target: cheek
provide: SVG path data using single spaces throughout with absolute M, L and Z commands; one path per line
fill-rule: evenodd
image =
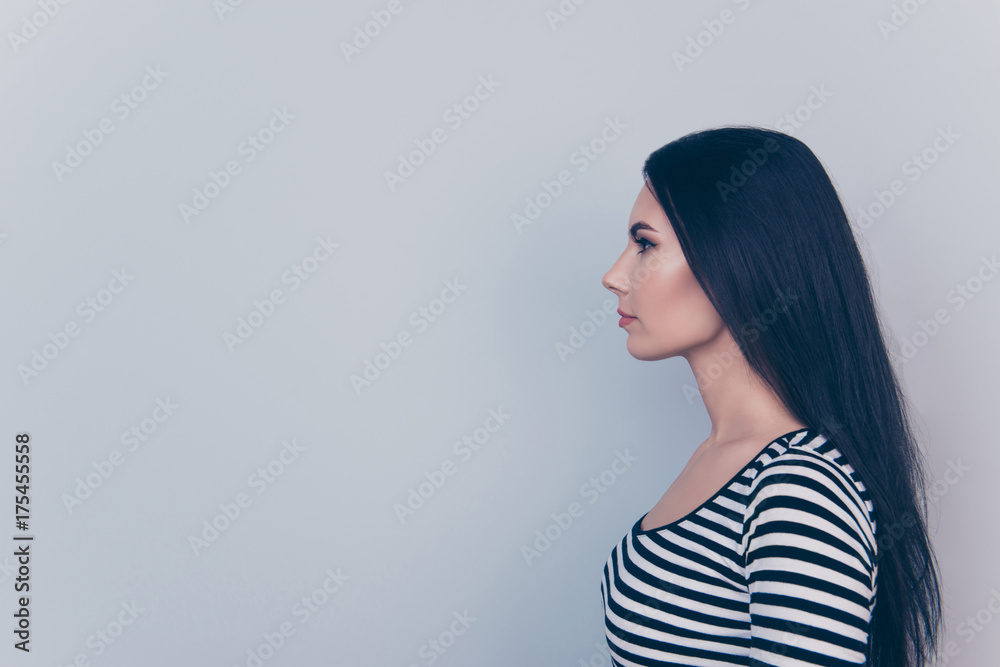
M 638 317 L 649 325 L 656 329 L 664 329 L 675 332 L 686 331 L 696 335 L 716 328 L 720 318 L 686 263 L 680 264 L 666 265 L 650 275 L 649 279 L 642 285 L 641 296 L 636 306 Z

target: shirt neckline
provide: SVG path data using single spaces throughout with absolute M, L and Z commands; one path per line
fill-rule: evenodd
M 646 530 L 641 530 L 641 523 L 648 514 L 649 510 L 639 518 L 634 525 L 632 532 L 636 535 L 644 535 L 659 532 L 674 527 L 691 518 L 715 500 L 750 468 L 756 464 L 765 453 L 775 444 L 801 433 L 815 433 L 811 427 L 805 427 L 784 434 L 776 438 L 763 447 L 753 459 L 726 482 L 710 497 L 689 513 L 665 525 Z

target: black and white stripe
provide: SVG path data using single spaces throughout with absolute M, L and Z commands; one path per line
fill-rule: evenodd
M 834 445 L 814 429 L 806 428 L 777 438 L 709 500 L 678 521 L 653 530 L 641 531 L 641 517 L 610 554 L 601 581 L 608 645 L 616 666 L 685 666 L 828 667 L 863 664 L 877 581 L 875 526 L 872 503 L 861 480 Z

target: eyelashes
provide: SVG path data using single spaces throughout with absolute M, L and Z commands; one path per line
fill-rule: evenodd
M 633 237 L 634 241 L 642 247 L 637 254 L 640 254 L 650 247 L 655 247 L 655 244 L 653 244 L 646 239 L 641 237 Z

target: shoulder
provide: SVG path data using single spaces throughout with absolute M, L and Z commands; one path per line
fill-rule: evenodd
M 766 497 L 779 493 L 795 493 L 803 491 L 803 487 L 829 490 L 830 501 L 854 506 L 870 518 L 873 513 L 873 508 L 866 486 L 849 462 L 833 443 L 820 434 L 812 432 L 806 437 L 800 437 L 788 444 L 779 444 L 770 450 L 771 455 L 760 462 L 748 487 L 748 504 L 758 497 Z
M 777 454 L 762 462 L 748 488 L 743 525 L 743 548 L 752 547 L 753 538 L 767 534 L 781 533 L 824 543 L 829 546 L 854 553 L 868 567 L 872 567 L 877 557 L 873 508 L 863 482 L 840 452 L 820 435 L 810 440 L 780 448 Z

